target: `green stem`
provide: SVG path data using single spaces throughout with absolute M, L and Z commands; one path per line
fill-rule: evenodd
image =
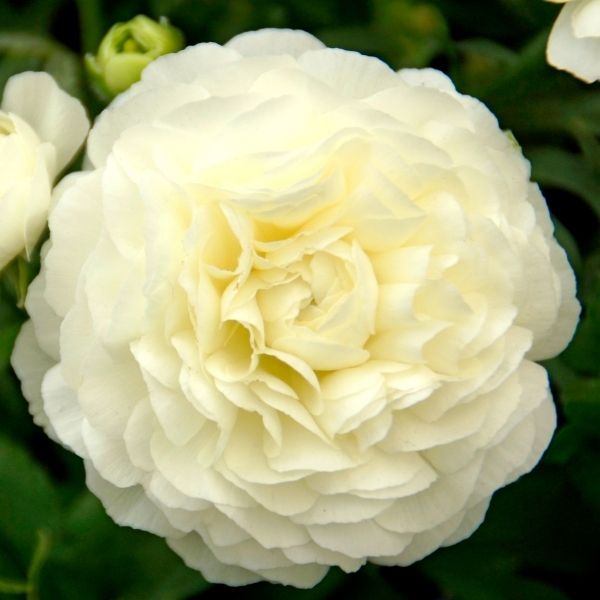
M 29 276 L 28 263 L 22 257 L 18 257 L 17 262 L 17 279 L 16 283 L 17 301 L 17 305 L 20 309 L 24 308 L 27 292 L 29 281 Z
M 30 586 L 28 582 L 25 582 L 0 578 L 0 593 L 5 594 L 11 594 L 20 595 L 28 593 L 30 590 Z
M 81 42 L 83 52 L 95 52 L 101 40 L 104 31 L 102 13 L 100 4 L 100 0 L 76 0 L 81 31 Z
M 39 600 L 39 577 L 42 567 L 46 560 L 50 550 L 51 544 L 51 539 L 50 532 L 44 529 L 37 530 L 38 541 L 27 573 L 29 587 L 27 591 L 27 600 Z

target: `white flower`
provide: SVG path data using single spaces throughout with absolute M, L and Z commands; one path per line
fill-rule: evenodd
M 45 227 L 50 203 L 53 180 L 71 159 L 84 140 L 88 130 L 89 124 L 81 103 L 61 90 L 47 73 L 26 72 L 10 78 L 6 84 L 0 111 L 0 270 L 17 255 L 24 250 L 29 253 Z
M 547 59 L 550 64 L 559 69 L 568 71 L 577 77 L 589 83 L 600 80 L 600 0 L 548 0 L 557 3 L 565 3 L 553 27 L 548 41 L 547 52 Z
M 545 370 L 532 361 L 556 355 L 570 339 L 579 313 L 572 272 L 554 237 L 545 201 L 529 178 L 529 166 L 480 101 L 458 94 L 444 74 L 431 70 L 394 72 L 377 59 L 324 46 L 304 32 L 266 30 L 239 35 L 224 46 L 201 44 L 152 62 L 135 85 L 100 116 L 89 136 L 89 170 L 67 178 L 50 219 L 51 235 L 40 276 L 31 286 L 26 306 L 32 318 L 19 337 L 13 361 L 38 424 L 86 460 L 87 482 L 116 522 L 155 532 L 207 579 L 237 585 L 264 579 L 304 587 L 316 584 L 333 564 L 351 572 L 367 562 L 403 566 L 469 535 L 482 520 L 492 492 L 534 467 L 553 434 L 555 415 Z

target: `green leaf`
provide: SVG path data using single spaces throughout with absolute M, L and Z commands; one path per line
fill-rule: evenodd
M 586 444 L 586 438 L 584 433 L 576 424 L 570 423 L 557 432 L 543 460 L 548 464 L 566 465 L 573 457 L 584 449 Z
M 568 191 L 582 198 L 600 219 L 600 174 L 588 163 L 579 156 L 558 147 L 545 146 L 528 149 L 527 155 L 532 165 L 532 179 L 545 186 L 554 187 Z
M 573 370 L 578 373 L 595 376 L 600 375 L 600 364 L 597 359 L 597 355 L 600 336 L 600 252 L 588 257 L 583 270 L 578 292 L 583 304 L 583 314 L 575 336 L 568 349 L 561 355 L 561 359 Z M 577 391 L 576 387 L 567 392 L 579 397 L 585 392 Z M 593 386 L 594 384 L 588 381 L 584 386 Z M 594 392 L 589 388 L 586 393 Z
M 564 407 L 565 413 L 569 421 L 575 423 L 591 435 L 600 438 L 600 378 L 581 378 L 576 381 L 569 384 L 563 387 L 561 396 L 564 402 Z
M 456 44 L 457 56 L 459 60 L 453 65 L 452 74 L 458 88 L 467 93 L 478 96 L 484 94 L 486 89 L 497 82 L 500 78 L 505 77 L 517 63 L 518 55 L 508 48 L 489 39 L 471 39 Z
M 82 46 L 83 52 L 95 52 L 104 32 L 104 27 L 102 9 L 100 0 L 76 0 L 77 9 L 79 14 L 79 18 Z
M 589 535 L 590 525 L 595 521 L 590 507 L 583 502 L 564 468 L 541 466 L 532 473 L 496 493 L 484 522 L 471 537 L 457 545 L 439 550 L 419 563 L 419 568 L 435 580 L 450 598 L 469 600 L 516 600 L 533 598 L 562 600 L 573 596 L 572 592 L 586 572 L 590 570 L 600 552 L 600 543 L 597 536 Z M 563 581 L 560 590 L 548 582 Z
M 164 571 L 158 573 L 156 578 L 148 578 L 146 581 L 138 583 L 134 591 L 123 596 L 118 600 L 176 600 L 194 595 L 199 594 L 211 587 L 210 583 L 203 579 L 200 573 L 187 568 L 182 561 L 178 566 L 176 566 L 165 573 Z
M 3 89 L 7 79 L 12 75 L 27 70 L 41 70 L 46 71 L 52 75 L 63 89 L 72 95 L 82 98 L 83 90 L 82 68 L 80 58 L 66 47 L 50 38 L 37 34 L 22 32 L 0 32 L 0 55 L 2 59 L 0 71 L 0 89 Z
M 30 591 L 30 587 L 29 583 L 20 581 L 5 579 L 0 576 L 0 593 L 7 594 L 15 594 L 20 595 L 28 593 Z
M 26 2 L 14 2 L 8 1 L 0 2 L 0 23 L 2 28 L 8 30 L 16 30 L 25 29 L 33 31 L 47 31 L 51 26 L 52 18 L 60 7 L 63 0 L 56 0 L 52 1 L 44 0 L 30 0 Z
M 58 524 L 59 512 L 58 499 L 55 489 L 43 468 L 31 458 L 25 450 L 4 436 L 0 436 L 0 488 L 3 492 L 0 496 L 0 537 L 4 543 L 14 554 L 17 560 L 22 566 L 24 572 L 29 564 L 35 548 L 38 544 L 38 531 L 55 529 Z
M 85 490 L 66 512 L 62 537 L 54 548 L 45 572 L 46 586 L 66 600 L 85 598 L 89 600 L 111 598 L 122 600 L 177 600 L 201 592 L 210 586 L 199 573 L 186 567 L 182 560 L 169 549 L 164 539 L 145 532 L 118 526 L 109 518 L 98 500 Z M 81 556 L 94 558 L 81 561 Z
M 594 450 L 578 455 L 572 462 L 570 466 L 571 475 L 582 496 L 591 509 L 596 518 L 596 523 L 600 525 L 600 451 Z
M 471 35 L 513 41 L 530 35 L 542 27 L 550 25 L 556 13 L 556 8 L 543 2 L 528 0 L 502 0 L 490 2 L 484 2 L 476 0 L 434 0 L 435 4 L 441 9 L 455 31 L 468 31 Z
M 14 323 L 0 328 L 0 371 L 8 366 L 13 346 L 21 326 L 20 323 Z
M 375 54 L 384 58 L 395 68 L 406 67 L 423 67 L 428 65 L 432 59 L 445 51 L 448 43 L 448 28 L 443 15 L 431 2 L 415 2 L 411 0 L 375 0 L 373 4 L 373 22 L 368 26 L 352 26 L 329 28 L 321 32 L 320 36 L 327 45 L 356 50 L 370 54 Z
M 332 568 L 321 582 L 316 586 L 309 590 L 296 589 L 267 583 L 260 583 L 256 585 L 256 597 L 262 600 L 278 600 L 283 597 L 287 600 L 324 600 L 333 596 L 334 592 L 341 587 L 344 583 L 348 583 L 348 576 L 345 576 L 338 568 Z M 361 579 L 367 580 L 373 588 L 374 582 L 373 571 L 377 572 L 377 568 L 367 567 L 361 572 Z M 358 598 L 363 597 L 357 585 L 352 585 L 352 595 Z M 385 600 L 385 595 L 380 588 L 377 592 L 378 599 Z M 397 595 L 395 600 L 402 600 Z M 341 594 L 343 597 L 343 588 Z

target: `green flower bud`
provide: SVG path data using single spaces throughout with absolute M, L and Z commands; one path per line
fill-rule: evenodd
M 110 99 L 128 88 L 140 78 L 142 70 L 151 62 L 162 55 L 180 50 L 183 46 L 183 36 L 180 30 L 170 25 L 164 16 L 157 22 L 143 15 L 139 15 L 125 23 L 118 23 L 112 26 L 101 42 L 96 55 L 89 54 L 85 56 L 85 65 L 92 80 L 102 95 Z

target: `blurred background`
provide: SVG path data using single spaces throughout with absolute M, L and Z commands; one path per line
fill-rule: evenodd
M 548 33 L 560 7 L 540 0 L 9 0 L 0 0 L 0 91 L 10 75 L 26 70 L 47 70 L 65 89 L 80 98 L 93 116 L 104 107 L 93 92 L 82 68 L 82 53 L 94 51 L 110 25 L 143 14 L 156 18 L 163 15 L 184 32 L 187 44 L 209 41 L 222 43 L 241 31 L 267 27 L 301 28 L 316 35 L 327 44 L 378 56 L 394 68 L 435 66 L 451 76 L 459 90 L 483 100 L 498 117 L 501 127 L 512 132 L 532 164 L 532 176 L 541 186 L 554 217 L 557 235 L 576 271 L 584 314 L 574 342 L 562 356 L 544 364 L 550 371 L 560 424 L 550 449 L 535 471 L 495 494 L 485 523 L 470 539 L 406 568 L 378 568 L 371 565 L 350 576 L 334 569 L 314 590 L 302 591 L 262 583 L 238 589 L 206 583 L 199 574 L 186 568 L 159 537 L 114 525 L 95 498 L 85 489 L 82 461 L 53 443 L 33 424 L 9 363 L 14 339 L 26 314 L 15 306 L 14 286 L 5 278 L 0 290 L 0 598 L 26 597 L 31 600 L 170 600 L 227 598 L 296 599 L 363 598 L 422 600 L 557 600 L 590 598 L 596 588 L 600 553 L 600 243 L 600 86 L 586 85 L 547 66 L 544 54 Z

